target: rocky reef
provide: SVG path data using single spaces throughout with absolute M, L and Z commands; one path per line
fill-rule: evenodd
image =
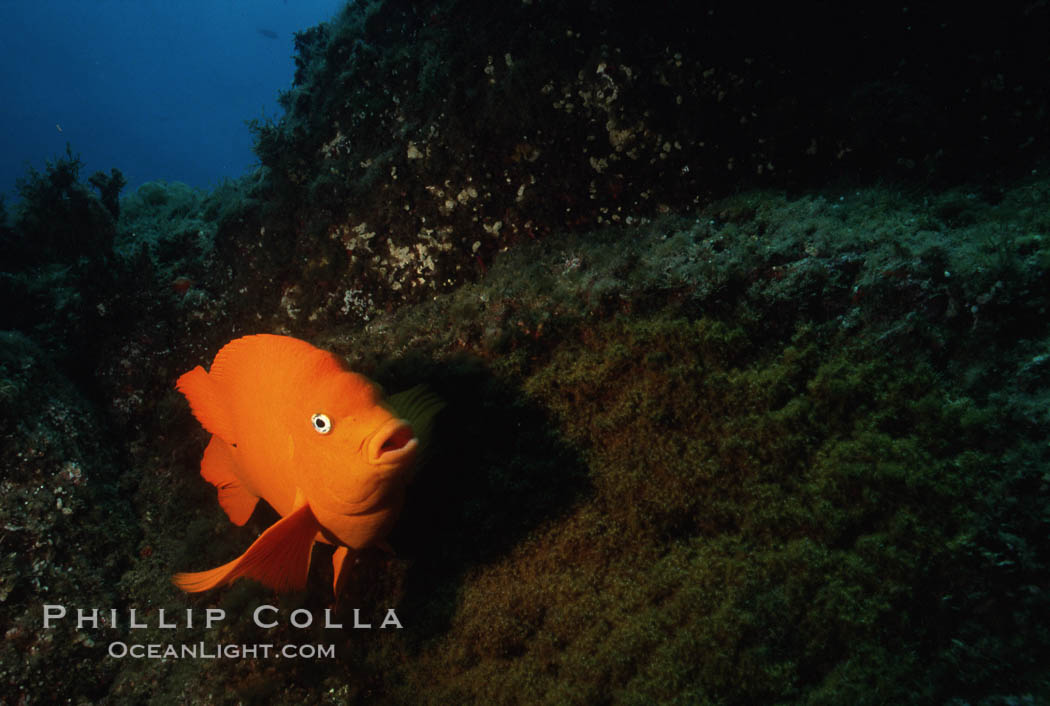
M 1050 188 L 1045 159 L 1047 92 L 1034 84 L 1047 59 L 1027 43 L 1047 8 L 1037 3 L 988 24 L 983 41 L 937 56 L 924 41 L 968 37 L 980 18 L 878 10 L 796 9 L 756 26 L 719 2 L 706 5 L 708 23 L 683 23 L 684 3 L 629 10 L 592 3 L 360 2 L 297 37 L 297 76 L 280 121 L 255 125 L 260 170 L 208 192 L 156 181 L 122 197 L 119 170 L 83 181 L 72 151 L 27 176 L 0 230 L 0 384 L 3 472 L 0 694 L 5 702 L 214 703 L 1039 703 L 1050 698 L 1045 616 L 1050 608 L 1050 413 Z M 243 528 L 231 526 L 197 469 L 207 437 L 172 384 L 231 338 L 254 332 L 289 333 L 336 352 L 392 392 L 426 382 L 447 404 L 391 542 L 397 553 L 365 552 L 337 606 L 332 606 L 330 548 L 316 547 L 308 591 L 279 597 L 249 580 L 199 596 L 179 593 L 170 574 L 228 561 L 277 518 L 263 506 Z M 324 646 L 309 658 L 137 658 L 114 645 Z M 852 41 L 899 38 L 895 68 L 881 75 L 885 52 L 841 61 Z M 70 616 L 44 629 L 45 605 L 67 607 Z M 101 609 L 98 622 L 76 626 L 75 609 Z M 999 39 L 1013 32 L 1014 50 L 996 53 Z M 788 51 L 821 39 L 824 53 Z M 960 99 L 952 122 L 937 106 Z M 379 628 L 392 607 L 402 627 Z M 273 625 L 251 618 L 265 604 Z

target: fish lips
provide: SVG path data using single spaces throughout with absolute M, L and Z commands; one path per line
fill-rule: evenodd
M 395 418 L 383 424 L 372 436 L 367 445 L 367 459 L 372 465 L 393 466 L 403 466 L 412 462 L 418 451 L 419 443 L 410 424 L 404 420 Z

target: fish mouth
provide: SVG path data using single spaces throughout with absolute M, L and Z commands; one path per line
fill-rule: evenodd
M 379 428 L 373 435 L 368 445 L 368 457 L 370 462 L 374 464 L 397 464 L 409 461 L 415 454 L 418 446 L 418 442 L 411 427 L 406 421 L 399 419 L 391 419 Z

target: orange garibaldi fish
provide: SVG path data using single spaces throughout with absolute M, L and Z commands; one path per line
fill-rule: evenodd
M 234 339 L 218 352 L 208 373 L 199 365 L 179 378 L 176 387 L 187 397 L 194 415 L 212 436 L 201 461 L 201 475 L 218 489 L 218 501 L 232 522 L 240 527 L 248 520 L 259 498 L 265 499 L 282 516 L 237 559 L 208 571 L 175 574 L 172 582 L 186 592 L 199 592 L 249 576 L 280 592 L 305 588 L 314 541 L 334 544 L 334 587 L 336 598 L 359 548 L 382 546 L 402 507 L 405 489 L 421 445 L 410 424 L 383 405 L 380 389 L 365 377 L 348 371 L 336 356 L 292 337 L 263 334 Z M 433 411 L 437 400 L 431 396 L 421 404 Z

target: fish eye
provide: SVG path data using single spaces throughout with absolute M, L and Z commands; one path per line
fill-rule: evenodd
M 332 428 L 332 423 L 328 416 L 322 413 L 319 413 L 312 415 L 311 420 L 314 430 L 321 434 L 328 434 Z

